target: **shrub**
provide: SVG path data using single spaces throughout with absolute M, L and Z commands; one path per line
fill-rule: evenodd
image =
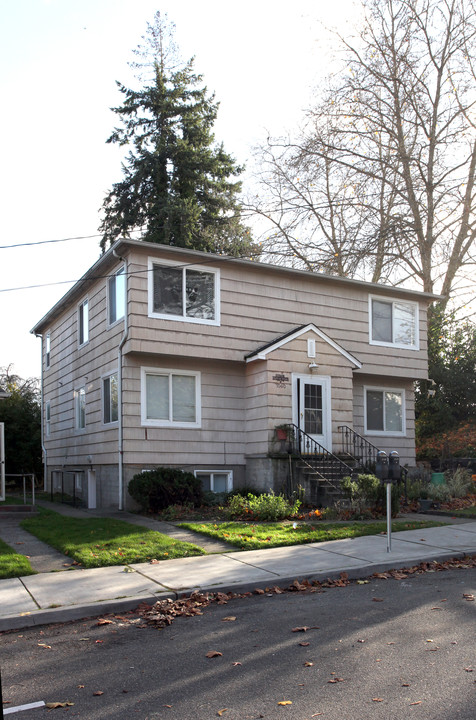
M 433 460 L 438 458 L 454 456 L 455 457 L 476 457 L 476 423 L 471 422 L 461 424 L 453 430 L 436 434 L 429 438 L 424 438 L 417 440 L 416 455 L 418 460 Z
M 198 507 L 202 501 L 202 490 L 201 481 L 192 474 L 176 468 L 159 467 L 154 470 L 137 473 L 130 481 L 128 488 L 130 494 L 143 510 L 154 513 L 173 505 L 181 505 L 190 504 Z
M 445 473 L 445 481 L 452 498 L 460 498 L 465 496 L 470 493 L 473 487 L 472 474 L 463 468 L 459 467 L 455 470 L 447 471 Z
M 356 479 L 345 477 L 341 480 L 341 488 L 343 492 L 350 501 L 352 510 L 358 513 L 362 513 L 369 508 L 375 506 L 378 498 L 380 486 L 380 481 L 375 475 L 369 474 L 359 474 Z
M 283 495 L 275 495 L 272 491 L 268 494 L 263 494 L 256 496 L 250 493 L 245 497 L 239 495 L 235 495 L 231 497 L 225 510 L 226 515 L 230 518 L 234 518 L 247 516 L 251 519 L 263 521 L 278 521 L 296 515 L 302 502 L 298 500 L 291 504 Z

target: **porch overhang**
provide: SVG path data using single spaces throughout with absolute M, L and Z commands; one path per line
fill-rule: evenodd
M 304 334 L 311 332 L 328 344 L 344 357 L 357 369 L 362 369 L 362 364 L 359 360 L 312 323 L 306 325 L 300 326 L 286 333 L 254 351 L 245 357 L 246 364 L 258 360 L 266 360 L 269 354 L 279 349 L 298 338 Z

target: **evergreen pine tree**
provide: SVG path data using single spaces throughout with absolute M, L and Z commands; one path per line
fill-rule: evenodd
M 99 230 L 103 233 L 101 244 L 102 251 L 120 237 L 128 237 L 132 231 L 141 230 L 141 240 L 233 255 L 244 254 L 250 246 L 249 232 L 240 221 L 240 209 L 237 196 L 242 186 L 237 178 L 242 170 L 222 146 L 215 143 L 213 131 L 218 105 L 202 85 L 202 76 L 195 74 L 192 59 L 186 63 L 180 63 L 173 39 L 173 26 L 156 13 L 153 26 L 149 24 L 144 46 L 134 52 L 142 61 L 130 64 L 140 72 L 141 88 L 134 90 L 117 83 L 124 98 L 122 105 L 113 109 L 121 121 L 121 126 L 115 129 L 107 142 L 131 147 L 123 166 L 123 180 L 114 184 L 103 204 L 104 218 Z

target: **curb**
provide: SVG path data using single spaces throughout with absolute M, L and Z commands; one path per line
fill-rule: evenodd
M 177 591 L 168 591 L 152 595 L 133 596 L 126 598 L 106 600 L 94 603 L 55 608 L 50 608 L 20 615 L 0 618 L 0 633 L 51 624 L 97 617 L 103 614 L 132 610 L 142 603 L 147 603 L 152 605 L 159 600 L 166 599 L 176 600 L 187 596 L 196 591 L 205 593 L 230 592 L 238 593 L 253 592 L 260 585 L 255 582 L 241 582 L 234 584 L 222 584 L 202 585 Z M 457 552 L 445 552 L 430 559 L 418 559 L 410 560 L 405 564 L 395 565 L 395 561 L 383 562 L 375 564 L 367 564 L 345 571 L 348 579 L 355 580 L 367 578 L 371 580 L 374 573 L 381 573 L 392 570 L 400 570 L 427 562 L 442 562 L 453 559 L 461 559 L 473 555 L 463 551 Z M 335 580 L 341 577 L 343 571 L 316 571 L 303 577 L 295 576 L 277 577 L 272 586 L 286 587 L 292 584 L 296 579 L 322 582 L 328 580 Z

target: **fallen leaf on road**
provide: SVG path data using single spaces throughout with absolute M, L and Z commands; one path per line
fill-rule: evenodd
M 473 668 L 471 667 L 469 667 L 464 669 L 466 670 L 464 671 L 469 672 L 473 672 Z
M 257 594 L 265 594 L 265 591 L 263 589 L 257 588 L 253 591 Z
M 310 645 L 310 643 L 308 642 L 303 641 L 298 644 L 301 646 L 306 647 Z
M 307 626 L 302 626 L 300 627 L 296 627 L 292 629 L 292 632 L 305 632 L 311 628 Z
M 100 695 L 104 694 L 104 692 L 99 690 L 93 692 L 93 696 L 102 696 Z
M 333 678 L 327 681 L 329 683 L 337 683 L 342 682 L 345 680 L 342 678 Z
M 75 704 L 71 702 L 48 702 L 50 703 L 45 703 L 45 707 L 49 709 L 63 708 L 66 707 L 72 706 Z
M 422 704 L 422 701 L 417 701 L 410 703 L 410 705 L 417 705 Z
M 463 598 L 467 600 L 468 601 L 474 601 L 475 598 L 473 594 L 467 593 L 463 593 Z
M 408 683 L 402 683 L 402 685 L 400 686 L 405 687 L 410 687 L 410 684 Z
M 361 585 L 368 584 L 371 582 L 368 580 L 357 580 L 357 584 Z
M 206 653 L 206 657 L 208 658 L 221 657 L 223 654 L 221 652 L 217 651 L 209 651 Z
M 233 662 L 232 665 L 235 666 L 240 666 L 243 664 L 240 662 Z
M 226 622 L 232 622 L 236 620 L 236 616 L 229 616 L 221 619 L 223 620 L 221 621 Z
M 280 701 L 276 704 L 283 706 L 287 705 L 291 705 L 292 703 L 292 701 L 285 700 L 287 701 Z
M 375 702 L 383 702 L 383 698 L 381 698 L 375 697 L 377 698 L 372 698 L 372 701 Z
M 38 647 L 42 647 L 46 649 L 51 649 L 51 646 L 44 643 L 38 643 Z
M 376 597 L 372 598 L 372 601 L 377 602 L 383 602 L 384 600 L 383 598 L 379 598 Z
M 306 661 L 305 663 L 304 661 L 304 666 L 306 667 L 310 667 L 314 665 L 314 663 L 310 661 Z
M 229 709 L 226 708 L 224 708 L 222 709 L 217 712 L 218 716 L 222 717 L 221 716 Z
M 104 618 L 100 618 L 97 622 L 98 627 L 100 625 L 113 624 L 113 621 L 109 619 Z

